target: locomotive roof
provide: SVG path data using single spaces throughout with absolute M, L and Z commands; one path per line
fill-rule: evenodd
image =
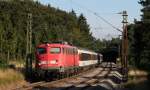
M 64 44 L 56 43 L 46 43 L 38 45 L 38 47 L 48 47 L 52 46 L 56 47 L 54 46 L 59 47 L 57 46 L 64 47 L 74 47 L 75 49 L 75 46 L 72 46 L 68 44 Z

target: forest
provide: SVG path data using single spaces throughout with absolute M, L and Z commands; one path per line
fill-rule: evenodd
M 106 79 L 113 79 L 108 77 L 114 69 L 112 69 L 114 63 L 116 68 L 117 74 L 114 73 L 115 77 L 118 73 L 122 73 L 123 69 L 121 66 L 121 58 L 122 40 L 120 37 L 116 38 L 112 38 L 111 40 L 102 39 L 98 39 L 93 36 L 90 26 L 87 21 L 86 17 L 82 13 L 79 15 L 73 10 L 69 11 L 65 11 L 58 8 L 52 7 L 50 3 L 46 5 L 42 4 L 36 0 L 0 0 L 0 89 L 3 90 L 7 87 L 11 87 L 11 82 L 16 88 L 16 85 L 20 85 L 20 81 L 25 83 L 25 85 L 29 83 L 27 79 L 28 73 L 29 70 L 29 75 L 34 73 L 35 68 L 33 67 L 35 63 L 35 50 L 38 45 L 45 42 L 50 42 L 65 41 L 72 45 L 83 48 L 95 51 L 106 55 L 106 62 L 112 62 L 112 58 L 107 58 L 115 53 L 115 56 L 118 54 L 117 60 L 116 57 L 110 67 L 111 68 L 105 76 L 101 78 L 101 76 L 98 80 L 103 78 Z M 150 80 L 150 21 L 150 0 L 138 0 L 138 3 L 143 7 L 141 10 L 142 14 L 141 16 L 141 20 L 134 20 L 134 23 L 130 24 L 129 23 L 127 27 L 128 31 L 128 53 L 127 57 L 128 67 L 128 73 L 126 73 L 128 77 L 128 82 L 124 85 L 120 80 L 120 74 L 117 80 L 118 76 L 114 78 L 117 83 L 120 82 L 119 87 L 123 85 L 123 88 L 127 86 L 130 89 L 117 89 L 120 90 L 130 90 L 135 87 L 137 88 L 131 90 L 141 90 L 141 88 L 145 90 L 149 90 Z M 104 72 L 107 64 L 99 68 L 105 68 L 99 72 Z M 28 49 L 31 44 L 31 53 L 29 53 Z M 130 71 L 134 71 L 134 74 L 130 75 Z M 32 41 L 27 41 L 30 40 L 26 37 L 30 37 Z M 137 72 L 141 72 L 141 74 L 137 75 L 136 71 Z M 122 80 L 127 77 L 122 76 Z M 141 80 L 144 78 L 141 84 L 139 80 Z M 149 89 L 144 89 L 145 85 Z M 31 55 L 33 57 L 26 58 Z M 108 53 L 113 50 L 113 53 Z
M 143 6 L 142 10 L 141 8 L 142 15 L 141 15 L 142 17 L 140 21 L 135 20 L 134 24 L 132 24 L 128 25 L 129 41 L 129 58 L 130 64 L 143 69 L 150 70 L 149 65 L 150 67 L 150 9 L 149 4 L 150 6 L 150 0 L 139 0 L 139 2 L 137 2 Z
M 76 14 L 73 10 L 69 12 L 63 11 L 57 8 L 53 8 L 50 4 L 48 5 L 43 5 L 40 3 L 36 1 L 30 0 L 1 0 L 0 3 L 0 61 L 2 65 L 5 60 L 7 62 L 11 60 L 21 60 L 25 59 L 26 55 L 26 51 L 27 45 L 26 46 L 27 41 L 26 36 L 27 32 L 27 28 L 31 27 L 32 33 L 32 53 L 34 54 L 36 46 L 43 42 L 64 41 L 66 41 L 76 46 L 97 51 L 103 47 L 104 45 L 101 40 L 97 39 L 93 37 L 86 19 L 84 15 L 82 14 L 81 13 L 78 17 Z M 32 14 L 32 16 L 30 19 L 28 18 L 28 14 Z M 29 27 L 28 22 L 30 21 L 30 25 Z

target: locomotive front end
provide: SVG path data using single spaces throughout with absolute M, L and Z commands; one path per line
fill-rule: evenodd
M 53 45 L 46 44 L 42 45 L 41 45 L 37 47 L 36 52 L 36 69 L 37 73 L 45 76 L 46 75 L 51 75 L 51 73 L 55 72 L 59 72 L 60 69 L 62 65 L 61 64 L 61 47 L 57 45 Z

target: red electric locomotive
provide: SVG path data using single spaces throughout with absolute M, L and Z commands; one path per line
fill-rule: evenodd
M 47 43 L 46 44 L 42 44 L 37 47 L 36 52 L 36 68 L 39 74 L 45 76 L 45 75 L 49 75 L 68 72 L 69 71 L 72 69 L 72 70 L 78 67 L 79 65 L 79 59 L 77 49 L 76 47 L 68 45 L 68 44 L 55 43 L 51 44 Z

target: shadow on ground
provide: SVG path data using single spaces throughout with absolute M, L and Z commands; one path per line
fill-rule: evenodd
M 87 79 L 87 81 L 85 81 L 80 83 L 81 85 L 81 87 L 78 87 L 80 86 L 73 84 L 75 83 L 70 83 L 69 81 L 63 82 L 66 83 L 71 84 L 74 86 L 64 87 L 63 86 L 50 88 L 48 86 L 46 87 L 40 86 L 34 87 L 34 89 L 32 90 L 115 90 L 115 89 L 111 82 L 116 83 L 114 84 L 119 84 L 121 83 L 121 79 L 117 77 L 119 76 L 115 75 L 111 75 L 110 77 L 111 72 L 113 69 L 110 65 L 110 67 L 107 73 L 106 72 L 104 76 L 98 76 L 101 74 L 106 71 L 104 70 L 109 68 L 107 66 L 106 64 L 106 67 L 103 67 L 103 70 L 102 70 L 96 75 L 92 77 L 83 77 L 81 78 L 85 78 Z M 91 79 L 93 79 L 100 80 L 94 84 L 92 84 L 92 86 L 88 84 L 86 84 L 88 83 L 86 82 Z M 82 84 L 85 85 L 87 86 L 82 86 Z
M 121 90 L 150 90 L 150 73 L 147 77 L 145 76 L 146 77 L 141 76 L 139 77 L 135 77 L 133 81 L 128 84 L 125 85 L 124 88 L 120 89 Z
M 79 87 L 75 87 L 73 86 L 70 88 L 63 87 L 55 88 L 41 87 L 36 87 L 32 90 L 110 90 L 112 89 L 108 89 L 99 85 L 97 86 L 93 86 Z

